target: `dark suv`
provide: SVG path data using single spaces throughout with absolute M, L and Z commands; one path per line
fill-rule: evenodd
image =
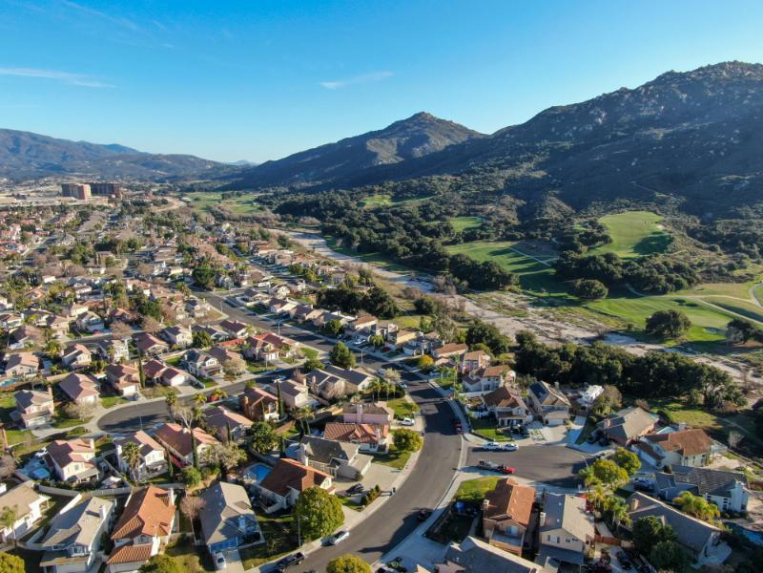
M 278 561 L 274 570 L 275 571 L 280 573 L 285 571 L 289 568 L 293 566 L 297 565 L 303 562 L 305 558 L 304 553 L 298 552 L 287 556 Z

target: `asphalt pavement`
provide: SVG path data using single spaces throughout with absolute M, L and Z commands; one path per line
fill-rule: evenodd
M 576 488 L 580 480 L 577 476 L 578 472 L 596 459 L 582 452 L 562 446 L 554 445 L 535 445 L 521 446 L 517 451 L 511 452 L 502 451 L 498 452 L 483 451 L 477 446 L 470 445 L 467 460 L 467 466 L 476 466 L 480 460 L 484 460 L 514 468 L 517 476 L 528 480 L 542 482 L 548 486 L 562 488 Z

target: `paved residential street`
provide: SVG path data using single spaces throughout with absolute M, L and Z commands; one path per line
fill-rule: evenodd
M 540 482 L 551 487 L 560 488 L 575 488 L 578 482 L 577 473 L 595 459 L 582 452 L 562 446 L 550 445 L 537 445 L 523 446 L 513 452 L 494 452 L 480 451 L 479 447 L 470 444 L 467 459 L 467 465 L 475 467 L 480 460 L 485 460 L 515 468 L 517 477 Z

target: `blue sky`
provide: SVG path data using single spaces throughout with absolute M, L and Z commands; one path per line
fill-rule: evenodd
M 27 130 L 63 138 L 129 145 L 145 151 L 188 153 L 222 161 L 275 159 L 306 148 L 382 127 L 423 110 L 486 133 L 524 121 L 548 106 L 577 102 L 623 86 L 635 87 L 670 69 L 681 71 L 726 60 L 763 61 L 763 3 L 758 0 L 713 1 L 653 0 L 502 0 L 255 1 L 193 0 L 174 1 L 0 0 L 0 127 Z

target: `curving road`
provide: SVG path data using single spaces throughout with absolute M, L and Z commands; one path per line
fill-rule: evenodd
M 355 553 L 371 564 L 399 544 L 419 525 L 416 514 L 421 508 L 435 508 L 449 487 L 458 468 L 462 439 L 453 429 L 452 419 L 454 415 L 451 407 L 436 390 L 423 383 L 415 374 L 401 370 L 401 378 L 409 383 L 409 395 L 420 406 L 426 437 L 416 464 L 408 478 L 393 497 L 386 500 L 364 520 L 352 529 L 350 538 L 337 547 L 322 547 L 308 556 L 301 569 L 323 571 L 331 559 L 346 553 Z M 133 404 L 108 413 L 98 421 L 100 430 L 114 434 L 151 427 L 167 420 L 167 407 L 163 401 Z M 211 293 L 204 293 L 214 306 L 221 304 L 226 313 L 235 318 L 262 328 L 274 329 L 273 323 L 244 309 L 227 305 L 222 298 Z M 300 328 L 283 324 L 280 329 L 282 334 L 323 351 L 329 351 L 333 345 L 320 336 Z M 374 357 L 365 357 L 363 366 L 372 371 L 391 365 Z M 232 396 L 243 390 L 244 383 L 226 386 L 225 390 Z M 273 377 L 273 372 L 259 378 Z

